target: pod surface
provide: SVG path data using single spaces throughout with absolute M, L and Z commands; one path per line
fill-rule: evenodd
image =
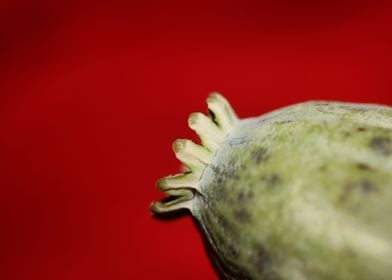
M 388 106 L 331 102 L 306 102 L 283 108 L 259 117 L 239 120 L 223 97 L 216 95 L 218 102 L 208 102 L 211 122 L 206 125 L 208 133 L 193 128 L 201 138 L 202 146 L 197 145 L 197 149 L 185 148 L 183 153 L 175 153 L 180 160 L 187 154 L 184 164 L 190 169 L 180 176 L 166 178 L 157 185 L 173 199 L 155 203 L 151 209 L 157 213 L 175 211 L 181 208 L 189 209 L 198 222 L 211 250 L 211 254 L 223 276 L 228 279 L 364 279 L 392 279 L 392 109 Z

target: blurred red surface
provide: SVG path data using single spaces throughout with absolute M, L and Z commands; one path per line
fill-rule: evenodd
M 301 101 L 318 99 L 392 104 L 392 8 L 384 1 L 282 1 L 232 1 L 52 1 L 10 0 L 0 2 L 0 267 L 0 279 L 202 279 L 217 279 L 207 258 L 200 236 L 190 217 L 184 217 L 171 221 L 160 221 L 151 217 L 148 208 L 150 202 L 163 196 L 153 187 L 158 178 L 178 171 L 179 165 L 171 152 L 171 142 L 177 138 L 196 138 L 186 124 L 188 113 L 205 110 L 204 100 L 209 92 L 219 90 L 230 100 L 241 117 L 258 115 L 279 107 Z

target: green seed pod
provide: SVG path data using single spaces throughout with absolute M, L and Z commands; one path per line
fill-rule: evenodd
M 167 198 L 152 204 L 151 211 L 159 214 L 187 208 L 198 222 L 207 242 L 213 260 L 225 279 L 240 279 L 335 280 L 392 280 L 392 107 L 379 105 L 332 102 L 307 102 L 286 107 L 258 117 L 239 120 L 227 101 L 220 94 L 213 94 L 207 98 L 209 116 L 200 113 L 192 114 L 189 119 L 189 126 L 200 136 L 201 146 L 189 140 L 177 140 L 174 144 L 175 155 L 188 169 L 185 173 L 164 178 L 157 182 L 158 188 L 168 194 Z

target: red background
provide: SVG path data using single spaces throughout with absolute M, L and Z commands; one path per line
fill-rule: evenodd
M 383 2 L 351 0 L 287 1 L 228 0 L 224 1 L 15 1 L 3 1 L 0 7 L 0 279 L 195 279 L 217 279 L 205 253 L 200 236 L 190 217 L 167 221 L 153 219 L 148 210 L 149 203 L 162 196 L 153 186 L 158 178 L 178 171 L 179 165 L 171 151 L 171 142 L 176 138 L 195 137 L 186 124 L 188 113 L 205 110 L 205 98 L 210 91 L 218 90 L 228 98 L 242 117 L 258 115 L 281 106 L 306 100 L 319 99 L 392 104 L 392 8 Z

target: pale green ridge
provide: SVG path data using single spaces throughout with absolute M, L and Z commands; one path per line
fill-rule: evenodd
M 189 127 L 196 132 L 200 139 L 201 145 L 195 143 L 190 140 L 184 139 L 178 139 L 173 142 L 173 150 L 177 159 L 183 164 L 187 171 L 183 173 L 167 176 L 157 181 L 157 188 L 165 193 L 167 196 L 159 201 L 152 203 L 150 207 L 151 211 L 156 214 L 161 214 L 173 212 L 179 210 L 186 209 L 193 213 L 194 197 L 196 193 L 201 194 L 199 187 L 200 177 L 206 166 L 211 163 L 213 156 L 220 145 L 233 128 L 237 121 L 237 117 L 227 100 L 218 93 L 213 93 L 207 98 L 208 116 L 202 113 L 193 113 L 189 116 L 188 123 Z

